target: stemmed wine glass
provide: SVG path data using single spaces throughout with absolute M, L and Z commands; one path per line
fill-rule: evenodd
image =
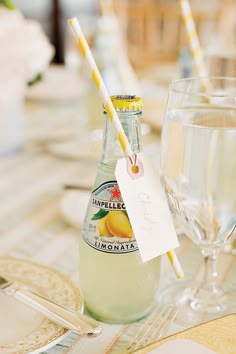
M 223 246 L 230 242 L 235 235 L 236 223 L 236 78 L 191 78 L 174 81 L 170 86 L 168 102 L 162 131 L 161 148 L 161 182 L 175 223 L 194 243 L 200 247 L 204 260 L 204 271 L 203 278 L 199 284 L 193 287 L 184 282 L 177 287 L 173 286 L 164 291 L 163 298 L 167 301 L 176 301 L 184 306 L 184 311 L 194 317 L 196 313 L 203 312 L 216 315 L 234 311 L 236 306 L 236 298 L 219 286 L 217 264 L 218 255 Z

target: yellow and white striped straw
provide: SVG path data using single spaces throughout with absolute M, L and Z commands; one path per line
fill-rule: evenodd
M 122 149 L 126 156 L 132 156 L 133 152 L 124 131 L 117 114 L 115 110 L 109 95 L 103 81 L 96 64 L 83 33 L 80 25 L 76 17 L 68 20 L 68 23 L 72 30 L 72 32 L 83 57 L 86 59 L 91 69 L 91 75 L 96 87 L 98 90 L 106 111 L 110 120 L 114 125 L 117 132 L 119 142 L 120 142 Z
M 190 5 L 188 0 L 179 0 L 180 2 L 181 11 L 182 15 L 185 25 L 189 41 L 191 52 L 193 57 L 197 72 L 200 77 L 206 77 L 207 75 L 207 69 L 204 60 L 203 52 L 202 51 L 199 40 L 196 30 L 195 22 L 194 22 Z
M 117 132 L 119 142 L 120 142 L 123 151 L 126 156 L 132 157 L 133 152 L 124 131 L 106 88 L 102 78 L 100 74 L 94 59 L 85 38 L 78 20 L 75 17 L 67 21 L 71 29 L 82 55 L 87 61 L 91 70 L 91 75 L 96 87 L 98 90 L 102 101 L 110 120 L 114 125 Z M 176 255 L 174 251 L 170 249 L 167 253 L 168 258 L 177 275 L 177 278 L 181 279 L 184 275 L 183 271 Z
M 180 263 L 175 252 L 172 250 L 171 250 L 167 252 L 167 254 L 169 261 L 173 268 L 175 272 L 178 279 L 180 279 L 184 277 L 184 273 Z
M 194 61 L 197 73 L 202 79 L 201 81 L 202 83 L 203 92 L 205 91 L 207 92 L 210 87 L 210 83 L 207 78 L 208 72 L 204 59 L 203 52 L 201 48 L 199 39 L 196 30 L 195 22 L 194 22 L 190 5 L 189 0 L 179 0 L 181 9 L 182 16 L 185 24 L 186 29 L 192 56 Z M 211 103 L 211 99 L 207 95 L 204 99 L 204 103 Z M 208 183 L 208 195 L 212 195 L 211 190 L 211 185 L 212 184 Z M 212 166 L 212 153 L 210 156 L 210 166 Z M 217 134 L 214 138 L 212 145 L 215 143 L 215 139 L 217 139 Z M 210 177 L 212 175 L 209 173 Z M 213 210 L 212 213 L 213 216 Z

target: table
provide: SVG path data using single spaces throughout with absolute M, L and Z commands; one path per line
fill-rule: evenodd
M 20 151 L 1 158 L 0 163 L 1 178 L 0 183 L 1 198 L 0 219 L 0 255 L 9 255 L 19 258 L 28 259 L 55 268 L 73 280 L 75 284 L 79 285 L 78 252 L 78 239 L 80 235 L 80 231 L 67 223 L 62 217 L 59 206 L 64 193 L 63 185 L 70 182 L 88 186 L 92 185 L 96 170 L 96 159 L 88 161 L 81 159 L 75 159 L 63 158 L 49 152 L 46 147 L 47 139 L 61 139 L 61 134 L 69 126 L 71 131 L 78 129 L 80 125 L 78 118 L 81 113 L 80 101 L 73 100 L 49 101 L 41 99 L 37 100 L 30 98 L 25 104 L 26 116 L 27 138 L 24 146 Z M 90 354 L 114 353 L 126 341 L 130 338 L 141 325 L 142 321 L 128 325 L 116 325 L 104 324 L 102 336 L 92 339 L 82 339 L 74 334 L 68 336 L 63 341 L 44 353 L 53 354 Z M 200 250 L 184 236 L 180 236 L 180 246 L 177 252 L 187 276 L 192 275 L 197 278 L 201 271 L 201 257 Z M 224 252 L 220 259 L 220 279 L 222 283 L 228 282 L 236 287 L 236 257 Z M 160 288 L 177 281 L 164 255 L 162 261 L 162 273 Z M 160 134 L 150 134 L 150 143 L 146 140 L 145 148 L 158 159 Z M 183 324 L 175 323 L 168 334 L 177 332 L 187 327 Z

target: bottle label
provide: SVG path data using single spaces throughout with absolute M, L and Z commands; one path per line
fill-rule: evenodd
M 138 250 L 138 247 L 133 232 L 120 191 L 118 186 L 117 181 L 109 181 L 102 184 L 93 191 L 92 194 L 84 228 L 83 237 L 86 243 L 92 247 L 102 252 L 119 254 L 132 252 Z

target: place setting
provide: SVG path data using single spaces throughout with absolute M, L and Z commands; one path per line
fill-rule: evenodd
M 101 330 L 101 325 L 96 321 L 81 314 L 84 306 L 82 296 L 80 292 L 70 279 L 53 269 L 36 263 L 18 259 L 11 257 L 0 257 L 1 275 L 0 279 L 1 319 L 0 326 L 1 330 L 0 343 L 0 347 L 1 353 L 39 353 L 51 347 L 73 332 L 78 333 L 82 336 L 92 337 L 100 334 Z

